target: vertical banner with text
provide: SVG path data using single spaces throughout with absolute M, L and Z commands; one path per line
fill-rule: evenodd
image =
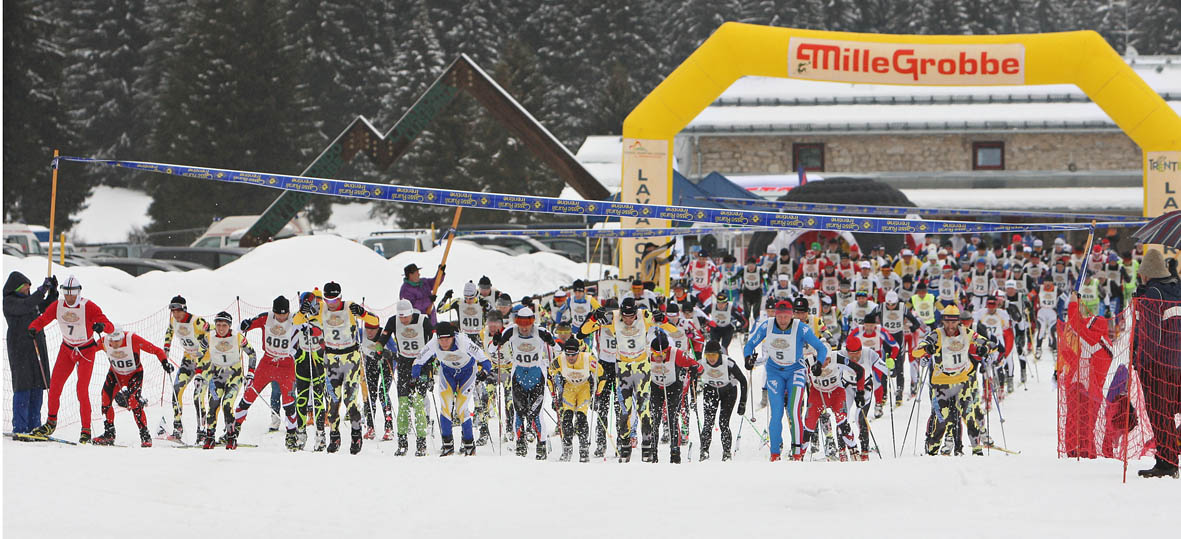
M 1151 151 L 1144 153 L 1144 199 L 1143 216 L 1152 218 L 1157 217 L 1165 213 L 1181 209 L 1181 160 L 1181 151 Z M 1167 256 L 1177 257 L 1181 255 L 1176 249 L 1166 247 L 1164 251 Z
M 671 167 L 670 140 L 623 138 L 621 202 L 669 204 L 671 200 Z M 667 272 L 666 266 L 655 265 L 655 260 L 667 258 L 669 250 L 659 248 L 665 245 L 666 238 L 620 239 L 620 277 L 626 279 L 638 278 L 656 281 L 661 287 Z M 621 218 L 621 227 L 649 227 L 658 228 L 671 226 L 667 220 L 641 218 Z M 658 252 L 652 253 L 652 247 L 658 248 Z M 646 252 L 655 256 L 645 257 Z

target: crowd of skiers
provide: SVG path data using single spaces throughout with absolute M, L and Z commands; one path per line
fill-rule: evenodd
M 51 299 L 59 283 L 48 279 L 35 293 L 23 284 L 30 308 L 42 314 L 24 324 L 44 351 L 43 328 L 56 320 L 64 338 L 46 385 L 50 391 L 48 419 L 30 433 L 43 438 L 54 434 L 62 387 L 76 369 L 83 442 L 114 442 L 113 406 L 132 409 L 143 446 L 153 442 L 143 411 L 141 356 L 154 356 L 172 377 L 173 426 L 166 438 L 185 444 L 182 404 L 187 389 L 197 412 L 195 444 L 232 449 L 252 403 L 269 384 L 277 384 L 287 449 L 305 450 L 338 452 L 342 414 L 350 421 L 350 452 L 358 454 L 367 438 L 397 441 L 396 455 L 408 454 L 413 423 L 414 455 L 427 455 L 427 437 L 437 428 L 443 454 L 474 454 L 477 447 L 495 441 L 526 457 L 532 442 L 538 459 L 546 459 L 554 436 L 561 447 L 561 460 L 572 459 L 576 441 L 579 459 L 614 457 L 627 462 L 638 444 L 644 462 L 658 462 L 658 445 L 668 443 L 670 462 L 681 461 L 681 446 L 698 442 L 697 459 L 709 459 L 716 423 L 724 461 L 732 458 L 734 411 L 774 459 L 802 459 L 821 450 L 826 458 L 867 459 L 874 438 L 868 421 L 924 391 L 933 409 L 926 426 L 926 453 L 963 453 L 963 430 L 974 454 L 994 446 L 985 421 L 987 410 L 1027 380 L 1027 366 L 1058 345 L 1055 325 L 1062 320 L 1084 262 L 1088 269 L 1075 301 L 1083 315 L 1118 313 L 1136 284 L 1137 257 L 1099 243 L 1091 253 L 1076 252 L 1064 239 L 999 238 L 991 246 L 976 235 L 907 248 L 893 254 L 834 241 L 772 248 L 739 264 L 735 255 L 694 249 L 682 261 L 666 293 L 653 282 L 631 281 L 629 290 L 613 293 L 581 280 L 548 295 L 515 299 L 497 291 L 486 277 L 436 299 L 434 279 L 421 278 L 416 264 L 408 265 L 395 314 L 383 322 L 332 282 L 294 298 L 276 297 L 270 310 L 240 321 L 223 311 L 208 320 L 190 311 L 183 296 L 169 301 L 170 319 L 161 347 L 110 322 L 98 306 L 82 297 L 80 283 L 72 276 L 60 286 L 61 298 Z M 112 364 L 102 391 L 103 433 L 91 440 L 89 383 L 95 352 L 103 350 Z M 768 421 L 760 428 L 748 413 L 768 406 Z M 251 330 L 261 332 L 261 356 L 245 337 Z M 172 347 L 180 348 L 180 363 L 170 361 Z

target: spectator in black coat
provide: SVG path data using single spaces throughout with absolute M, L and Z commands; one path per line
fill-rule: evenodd
M 31 291 L 31 282 L 24 274 L 14 271 L 9 276 L 3 288 L 3 311 L 7 325 L 7 349 L 13 389 L 13 433 L 27 433 L 40 426 L 43 393 L 48 386 L 50 369 L 47 357 L 47 347 L 44 332 L 37 332 L 35 339 L 28 332 L 29 324 L 42 313 L 49 304 L 58 299 L 56 278 L 47 278 L 37 290 Z
M 1138 472 L 1141 477 L 1178 477 L 1178 454 L 1181 443 L 1181 431 L 1177 428 L 1174 417 L 1181 409 L 1181 317 L 1169 314 L 1181 304 L 1181 283 L 1174 268 L 1167 266 L 1161 251 L 1153 249 L 1146 252 L 1138 272 L 1142 284 L 1132 298 L 1145 300 L 1136 309 L 1144 327 L 1135 331 L 1132 353 L 1145 394 L 1145 404 L 1155 443 L 1155 467 Z

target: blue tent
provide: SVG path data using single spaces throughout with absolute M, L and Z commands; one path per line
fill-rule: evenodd
M 702 199 L 704 197 L 735 197 L 759 199 L 759 197 L 738 186 L 717 172 L 713 172 L 699 183 L 692 182 L 675 170 L 673 174 L 671 205 L 679 206 L 718 209 L 745 209 L 739 206 Z M 604 218 L 590 217 L 590 223 L 603 222 Z M 610 196 L 610 201 L 619 201 L 619 193 Z M 674 226 L 684 226 L 692 223 L 674 222 Z
M 697 187 L 709 193 L 711 196 L 733 198 L 744 198 L 757 200 L 761 200 L 761 198 L 731 181 L 727 178 L 714 170 L 697 184 Z

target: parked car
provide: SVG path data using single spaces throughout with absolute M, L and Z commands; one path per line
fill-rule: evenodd
M 97 251 L 100 256 L 131 257 L 142 257 L 144 252 L 148 249 L 155 247 L 155 246 L 147 244 L 119 243 L 114 243 L 97 246 Z
M 585 240 L 566 238 L 546 237 L 548 238 L 533 238 L 537 241 L 548 247 L 557 251 L 574 261 L 581 263 L 586 262 L 586 247 Z
M 360 240 L 361 244 L 375 251 L 388 259 L 400 253 L 409 251 L 421 252 L 432 248 L 430 231 L 423 229 L 409 229 L 407 230 L 391 230 L 374 232 Z
M 512 253 L 517 255 L 544 252 L 552 253 L 561 256 L 568 256 L 564 253 L 553 249 L 532 238 L 524 236 L 500 235 L 465 235 L 459 237 L 465 240 L 484 246 L 495 246 L 509 249 Z
M 27 257 L 24 251 L 14 243 L 3 243 L 3 253 L 6 255 L 22 258 Z
M 118 257 L 96 257 L 89 260 L 97 265 L 116 268 L 124 271 L 134 276 L 138 276 L 153 271 L 180 271 L 177 267 L 165 260 L 160 260 L 140 258 Z
M 148 259 L 171 260 L 178 260 L 196 263 L 211 269 L 217 269 L 235 260 L 250 250 L 242 248 L 210 248 L 188 247 L 154 247 L 144 251 L 143 257 Z

